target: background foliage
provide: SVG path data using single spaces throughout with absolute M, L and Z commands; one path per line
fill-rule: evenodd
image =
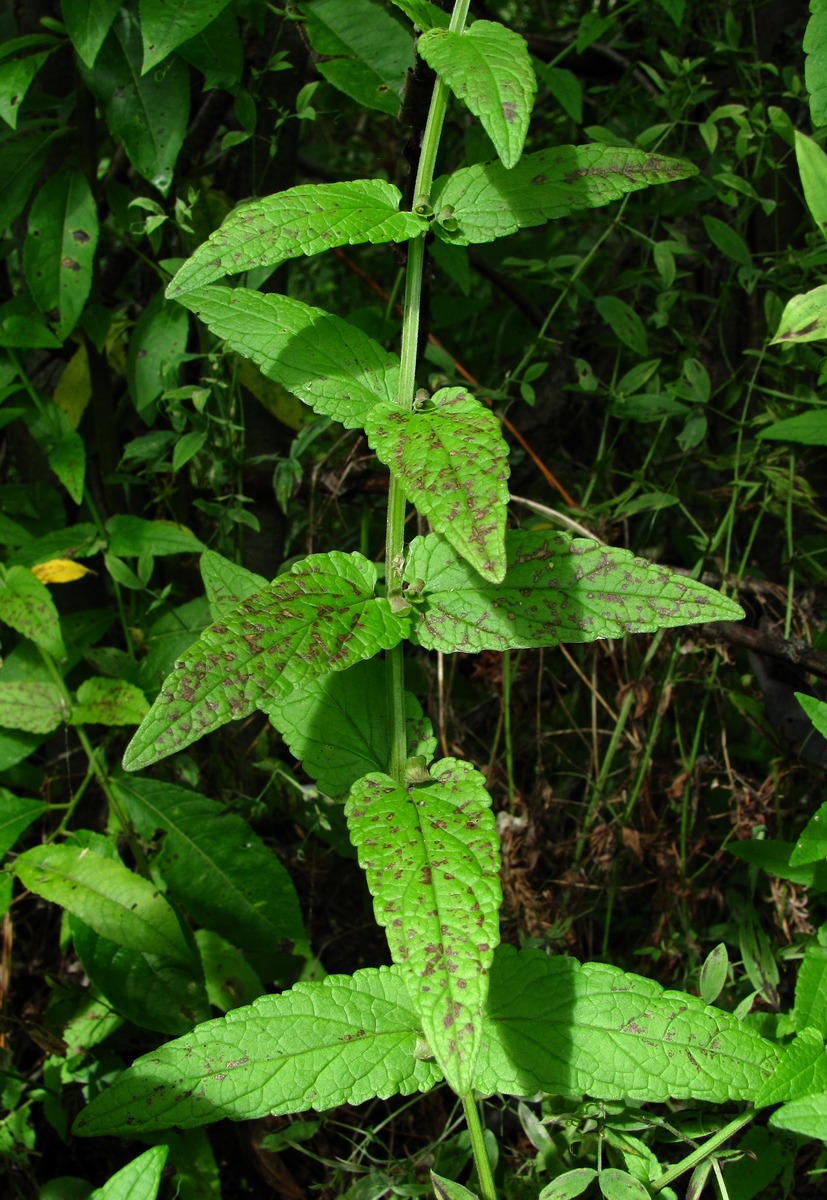
M 251 0 L 174 5 L 64 2 L 10 7 L 0 17 L 0 223 L 7 297 L 0 309 L 2 660 L 0 679 L 0 844 L 24 887 L 3 874 L 3 1116 L 0 1144 L 13 1195 L 83 1196 L 136 1157 L 134 1143 L 72 1137 L 73 1116 L 136 1055 L 206 1019 L 297 981 L 387 962 L 341 812 L 296 766 L 313 753 L 299 711 L 286 745 L 258 714 L 188 750 L 147 778 L 124 779 L 119 757 L 171 666 L 210 618 L 196 559 L 207 548 L 268 579 L 317 547 L 380 553 L 386 477 L 362 435 L 316 417 L 162 296 L 170 275 L 238 201 L 300 184 L 380 177 L 406 191 L 406 126 L 396 121 L 414 43 L 406 8 L 371 0 L 310 0 L 281 9 Z M 827 670 L 824 640 L 824 363 L 818 341 L 778 335 L 787 302 L 822 282 L 827 185 L 816 142 L 824 117 L 818 58 L 820 9 L 779 3 L 651 1 L 595 5 L 490 1 L 472 5 L 474 16 L 502 20 L 527 40 L 540 83 L 527 151 L 570 141 L 653 150 L 696 164 L 697 176 L 482 247 L 432 246 L 427 357 L 432 389 L 472 381 L 509 424 L 515 514 L 541 531 L 564 525 L 736 589 L 748 624 L 577 647 L 412 661 L 443 753 L 468 757 L 485 775 L 496 806 L 504 860 L 504 927 L 511 942 L 611 962 L 736 1011 L 769 1037 L 825 1026 L 824 847 L 792 849 L 817 805 L 826 744 L 793 697 L 818 694 Z M 443 1092 L 306 1117 L 160 1135 L 140 1178 L 156 1180 L 166 1160 L 165 1195 L 378 1195 L 426 1192 L 428 1167 L 456 1179 L 471 1154 Z M 622 1104 L 491 1105 L 514 1196 L 533 1195 L 566 1167 L 673 1154 L 671 1129 Z M 248 274 L 248 284 L 337 311 L 389 348 L 397 344 L 401 255 L 390 246 L 343 246 L 334 253 Z M 756 1154 L 726 1166 L 729 1196 L 817 1195 L 825 1112 L 775 1133 L 759 1122 L 743 1140 Z M 490 160 L 493 147 L 476 120 L 450 110 L 439 172 Z M 205 573 L 211 605 L 233 604 L 238 584 L 215 560 Z M 72 896 L 105 878 L 106 900 L 81 909 Z M 707 1116 L 690 1108 L 680 1133 L 698 1132 Z M 366 665 L 364 712 L 377 692 Z

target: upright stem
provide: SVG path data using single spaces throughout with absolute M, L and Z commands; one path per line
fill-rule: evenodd
M 477 1172 L 481 1196 L 481 1200 L 496 1200 L 495 1186 L 486 1148 L 482 1126 L 476 1102 L 472 1094 L 465 1094 L 461 1099 L 471 1141 L 474 1161 Z
M 425 234 L 409 241 L 405 280 L 403 324 L 401 341 L 399 386 L 397 400 L 400 407 L 409 411 L 413 403 L 419 334 L 422 285 L 425 256 Z M 389 773 L 398 782 L 403 782 L 407 750 L 405 719 L 403 651 L 400 644 L 386 654 L 386 681 L 390 735 Z M 397 478 L 391 473 L 388 503 L 386 537 L 386 594 L 392 602 L 401 598 L 404 554 L 405 495 Z M 427 201 L 431 189 L 437 152 L 447 105 L 448 90 L 439 78 L 434 88 L 424 133 L 414 189 L 415 203 Z M 471 0 L 456 0 L 449 28 L 454 32 L 462 32 Z

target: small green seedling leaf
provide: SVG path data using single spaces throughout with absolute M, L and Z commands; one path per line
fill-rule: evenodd
M 696 166 L 631 148 L 598 145 L 564 146 L 524 156 L 511 171 L 498 163 L 476 164 L 435 180 L 430 203 L 437 214 L 450 210 L 452 219 L 434 222 L 434 232 L 444 240 L 460 245 L 489 242 L 521 229 L 609 203 L 625 194 L 654 184 L 679 181 L 697 173 Z
M 481 122 L 492 141 L 505 168 L 515 167 L 522 152 L 537 86 L 525 40 L 521 35 L 496 22 L 479 20 L 461 33 L 433 27 L 419 38 L 417 49 L 419 54 L 451 90 Z
M 268 580 L 259 575 L 213 551 L 206 550 L 201 556 L 199 565 L 207 596 L 213 621 L 218 621 L 241 602 L 267 586 Z
M 215 19 L 228 4 L 230 0 L 198 0 L 197 4 L 189 0 L 141 0 L 140 11 L 143 52 L 142 74 L 146 74 L 165 59 L 177 47 L 193 38 Z
M 363 427 L 369 410 L 378 403 L 395 404 L 398 384 L 398 358 L 349 322 L 286 296 L 212 286 L 186 293 L 180 301 L 199 316 L 213 333 L 225 340 L 231 348 L 254 362 L 268 379 L 276 381 L 316 411 L 341 422 L 347 428 Z
M 782 313 L 778 329 L 770 344 L 778 344 L 808 342 L 827 338 L 827 285 L 821 285 L 806 293 L 794 296 L 786 305 Z M 791 420 L 779 422 L 760 432 L 758 438 L 776 436 L 770 431 L 779 425 L 787 425 L 802 418 L 792 418 Z M 816 412 L 803 415 L 817 417 L 820 413 Z M 826 437 L 822 428 L 819 433 L 820 438 Z M 822 440 L 813 444 L 826 444 Z
M 293 689 L 395 645 L 406 635 L 409 619 L 393 613 L 387 600 L 373 596 L 377 576 L 375 566 L 361 555 L 335 552 L 307 557 L 206 630 L 182 656 L 125 753 L 123 766 L 134 771 L 182 748 L 230 720 L 249 715 L 259 703 L 273 696 L 284 696 Z
M 300 185 L 260 200 L 250 201 L 238 207 L 180 269 L 167 288 L 167 296 L 173 299 L 222 277 L 260 266 L 274 266 L 293 257 L 313 254 L 345 244 L 401 242 L 427 231 L 427 221 L 411 212 L 398 211 L 402 193 L 395 187 L 379 178 L 321 185 Z
M 0 580 L 0 622 L 4 623 L 30 639 L 55 658 L 64 660 L 66 652 L 61 633 L 59 616 L 47 587 L 37 579 L 30 570 L 22 566 L 11 566 Z
M 709 954 L 702 965 L 700 973 L 700 995 L 704 1002 L 709 1005 L 713 1004 L 720 994 L 726 982 L 729 966 L 727 949 L 724 943 L 719 943 Z
M 95 724 L 110 726 L 139 725 L 149 711 L 149 704 L 143 691 L 134 685 L 124 680 L 100 677 L 94 677 L 84 681 L 79 687 L 69 721 L 72 725 Z
M 53 684 L 31 680 L 0 682 L 0 727 L 19 730 L 35 734 L 46 734 L 56 729 L 69 718 L 69 711 L 60 688 Z
M 564 642 L 583 642 L 699 622 L 740 619 L 744 612 L 736 603 L 694 580 L 673 575 L 666 569 L 634 557 L 629 551 L 606 547 L 592 541 L 557 532 L 513 531 L 506 533 L 508 568 L 502 584 L 492 584 L 480 578 L 444 539 L 435 534 L 412 541 L 406 565 L 406 579 L 424 578 L 423 605 L 411 637 L 423 647 L 449 652 L 549 646 Z
M 29 890 L 61 906 L 78 917 L 102 936 L 122 946 L 158 955 L 174 962 L 190 963 L 191 954 L 174 912 L 165 898 L 150 881 L 135 875 L 120 862 L 107 859 L 88 849 L 68 844 L 54 844 L 36 847 L 21 854 L 15 861 L 15 873 Z
M 150 1148 L 115 1174 L 103 1186 L 89 1193 L 88 1200 L 155 1200 L 160 1186 L 162 1172 L 169 1150 L 168 1145 L 158 1145 Z
M 559 1176 L 543 1189 L 537 1200 L 573 1200 L 582 1195 L 597 1177 L 598 1173 L 594 1168 L 576 1168 Z
M 425 407 L 406 412 L 393 405 L 376 405 L 364 422 L 370 446 L 401 482 L 406 495 L 473 568 L 486 579 L 496 581 L 502 580 L 506 567 L 504 542 L 508 476 L 507 447 L 502 438 L 498 419 L 463 388 L 446 388 L 437 392 Z
M 827 1036 L 827 948 L 811 941 L 805 949 L 796 980 L 793 1018 L 796 1029 L 814 1028 L 823 1037 Z
M 370 773 L 386 771 L 391 750 L 385 687 L 384 664 L 374 658 L 356 664 L 344 672 L 329 675 L 308 686 L 293 690 L 284 699 L 268 698 L 258 704 L 283 736 L 291 752 L 325 795 L 343 799 L 355 782 Z M 405 692 L 409 755 L 432 759 L 436 746 L 431 725 L 414 694 Z
M 147 837 L 162 829 L 165 836 L 155 862 L 171 893 L 199 924 L 231 939 L 234 945 L 244 950 L 264 979 L 274 979 L 280 954 L 309 955 L 300 907 L 289 875 L 279 860 L 241 817 L 225 812 L 221 804 L 181 787 L 143 777 L 119 780 L 117 789 L 134 824 Z
M 685 1098 L 721 1103 L 730 1100 L 750 1100 L 780 1060 L 780 1049 L 729 1013 L 705 1006 L 700 999 L 675 991 L 666 991 L 653 981 L 598 963 L 579 964 L 572 958 L 550 958 L 541 951 L 499 947 L 491 974 L 487 1021 L 473 1086 L 485 1095 L 500 1091 L 525 1096 L 542 1091 L 565 1097 L 656 1102 Z
M 93 263 L 98 240 L 98 221 L 95 201 L 85 175 L 76 169 L 52 176 L 41 188 L 30 210 L 27 235 L 23 246 L 23 259 L 26 278 L 37 305 L 54 323 L 57 336 L 64 339 L 72 331 L 81 315 L 91 287 Z
M 431 1182 L 436 1200 L 479 1200 L 478 1195 L 462 1185 L 437 1174 L 432 1170 L 430 1174 Z
M 349 976 L 330 976 L 320 983 L 300 983 L 279 996 L 267 996 L 196 1028 L 193 1032 L 139 1059 L 79 1115 L 74 1131 L 88 1136 L 119 1132 L 132 1134 L 175 1126 L 191 1129 L 225 1117 L 238 1121 L 315 1109 L 323 1111 L 337 1105 L 429 1090 L 442 1076 L 435 1062 L 416 1057 L 417 1020 L 402 976 L 391 968 L 360 970 Z
M 345 809 L 352 840 L 373 895 L 376 918 L 385 927 L 392 956 L 402 969 L 428 1042 L 450 1085 L 461 1095 L 470 1088 L 482 1031 L 482 1014 L 488 987 L 487 975 L 498 938 L 498 911 L 500 903 L 498 839 L 484 778 L 466 763 L 446 758 L 431 768 L 429 784 L 402 786 L 385 774 L 368 775 L 353 787 Z

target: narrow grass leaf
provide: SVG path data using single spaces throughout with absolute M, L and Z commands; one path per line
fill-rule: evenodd
M 482 1033 L 482 1015 L 488 988 L 488 974 L 498 936 L 498 913 L 501 897 L 498 879 L 499 859 L 497 834 L 483 777 L 466 763 L 446 758 L 430 769 L 431 782 L 404 787 L 385 774 L 369 775 L 354 785 L 345 809 L 351 835 L 373 896 L 376 919 L 385 927 L 393 960 L 401 966 L 428 1042 L 450 1085 L 461 1095 L 469 1089 Z
M 21 854 L 15 862 L 15 873 L 29 890 L 61 906 L 78 917 L 98 933 L 119 945 L 155 954 L 174 962 L 189 963 L 191 955 L 174 912 L 165 898 L 151 882 L 134 874 L 118 861 L 109 860 L 70 843 L 36 847 Z
M 150 1148 L 115 1174 L 103 1186 L 89 1193 L 88 1200 L 155 1200 L 160 1186 L 162 1172 L 169 1150 L 168 1145 L 159 1145 Z
M 165 59 L 178 46 L 194 37 L 217 17 L 228 4 L 230 0 L 198 0 L 197 4 L 189 0 L 140 0 L 140 18 L 143 46 L 142 74 L 146 74 Z
M 443 388 L 420 410 L 404 411 L 393 405 L 375 406 L 366 417 L 365 426 L 370 446 L 400 481 L 408 499 L 483 577 L 496 582 L 503 578 L 506 566 L 504 538 L 507 500 L 508 452 L 497 418 L 463 388 Z
M 335 552 L 307 557 L 206 630 L 182 656 L 124 755 L 124 767 L 134 771 L 182 748 L 230 720 L 249 715 L 260 702 L 273 695 L 285 695 L 294 688 L 396 645 L 407 633 L 408 619 L 393 613 L 387 600 L 373 596 L 377 576 L 375 566 L 361 555 Z
M 150 834 L 162 829 L 164 838 L 156 863 L 172 895 L 199 924 L 231 939 L 234 945 L 244 950 L 260 975 L 268 981 L 274 979 L 280 954 L 309 955 L 300 906 L 290 877 L 276 855 L 267 847 L 241 816 L 226 812 L 220 803 L 179 786 L 145 778 L 121 779 L 116 786 L 133 821 Z
M 167 297 L 175 298 L 224 276 L 235 274 L 253 267 L 274 266 L 293 257 L 313 254 L 345 244 L 398 242 L 407 240 L 427 231 L 427 221 L 413 213 L 398 211 L 402 195 L 396 187 L 379 178 L 329 184 L 301 185 L 262 199 L 250 201 L 236 208 L 180 269 L 168 286 Z
M 598 963 L 578 964 L 573 958 L 550 958 L 540 951 L 499 948 L 491 978 L 486 1027 L 474 1083 L 479 1092 L 531 1095 L 539 1091 L 579 1099 L 583 1094 L 599 1099 L 663 1102 L 671 1098 L 718 1102 L 751 1100 L 780 1060 L 780 1050 L 729 1013 L 705 1006 L 701 1000 L 681 992 L 667 991 L 653 981 Z
M 667 569 L 634 557 L 630 552 L 561 533 L 536 531 L 513 531 L 506 534 L 508 568 L 502 584 L 491 584 L 479 577 L 445 540 L 435 534 L 412 541 L 404 574 L 410 585 L 424 580 L 422 608 L 414 620 L 412 638 L 423 647 L 450 653 L 548 646 L 564 642 L 584 642 L 694 623 L 742 618 L 743 610 L 733 601 L 687 577 L 672 575 Z
M 229 347 L 254 362 L 268 379 L 276 381 L 320 414 L 329 416 L 350 428 L 362 427 L 371 408 L 380 402 L 395 405 L 398 381 L 398 358 L 349 322 L 286 296 L 213 286 L 186 293 L 181 302 L 198 315 L 213 333 L 224 340 Z
M 360 970 L 349 976 L 330 976 L 320 983 L 300 983 L 279 996 L 264 996 L 252 1005 L 240 1008 L 141 1058 L 78 1116 L 74 1132 L 88 1136 L 120 1132 L 131 1134 L 177 1126 L 188 1129 L 220 1119 L 249 1120 L 269 1115 L 290 1114 L 313 1108 L 322 1111 L 343 1103 L 357 1104 L 373 1098 L 426 1091 L 442 1077 L 437 1064 L 417 1056 L 417 1019 L 401 975 L 391 968 Z
M 463 101 L 471 113 L 479 119 L 491 140 L 503 165 L 507 168 L 515 166 L 522 152 L 537 86 L 525 39 L 521 35 L 497 22 L 479 20 L 461 33 L 433 27 L 419 38 L 416 50 L 459 100 Z
M 628 193 L 659 183 L 674 182 L 697 174 L 696 166 L 632 148 L 598 145 L 564 146 L 528 154 L 509 171 L 499 163 L 477 164 L 436 179 L 430 200 L 438 218 L 433 227 L 437 236 L 460 245 L 489 242 L 521 229 L 609 203 Z
M 5 571 L 5 575 L 0 580 L 0 622 L 4 623 L 30 639 L 55 658 L 64 660 L 66 653 L 61 632 L 59 615 L 46 586 L 28 569 L 22 566 L 12 566 Z
M 375 658 L 355 664 L 346 671 L 324 677 L 305 687 L 295 689 L 282 699 L 266 698 L 259 705 L 284 738 L 291 752 L 324 794 L 334 798 L 344 798 L 355 782 L 371 772 L 385 772 L 390 756 L 390 739 L 386 698 L 384 664 Z M 430 722 L 424 715 L 418 700 L 411 692 L 405 692 L 409 756 L 423 755 L 430 762 L 436 747 Z

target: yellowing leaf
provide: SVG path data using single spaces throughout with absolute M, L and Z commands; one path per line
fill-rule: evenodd
M 66 365 L 55 388 L 53 399 L 58 408 L 65 414 L 72 429 L 76 430 L 92 395 L 92 387 L 86 345 L 81 345 Z
M 32 566 L 30 570 L 40 582 L 45 584 L 56 583 L 65 583 L 77 580 L 90 572 L 89 568 L 73 560 L 64 558 L 57 558 Z

